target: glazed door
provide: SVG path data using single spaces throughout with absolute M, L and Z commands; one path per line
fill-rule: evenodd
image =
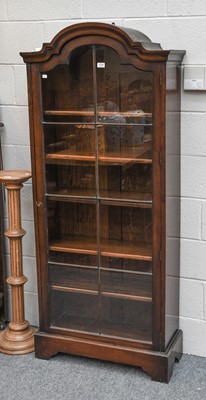
M 45 178 L 48 234 L 48 279 L 49 283 L 48 302 L 50 319 L 47 329 L 54 330 L 63 329 L 76 332 L 151 343 L 153 339 L 153 187 L 153 72 L 138 69 L 132 65 L 122 63 L 117 53 L 109 47 L 94 45 L 81 47 L 73 51 L 67 62 L 41 74 L 45 163 Z

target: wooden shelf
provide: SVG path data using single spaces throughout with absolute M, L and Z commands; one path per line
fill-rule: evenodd
M 135 325 L 133 328 L 130 324 L 124 324 L 113 323 L 112 328 L 109 323 L 104 322 L 104 330 L 100 334 L 97 328 L 96 320 L 91 318 L 90 319 L 85 317 L 85 321 L 86 329 L 83 324 L 84 320 L 80 317 L 72 317 L 64 315 L 60 315 L 60 317 L 53 322 L 51 328 L 59 328 L 63 330 L 67 330 L 74 331 L 91 333 L 98 336 L 109 338 L 110 337 L 121 339 L 134 340 L 139 342 L 148 343 L 152 343 L 152 337 L 151 332 L 140 332 Z M 119 335 L 121 331 L 121 336 Z
M 101 294 L 102 296 L 115 298 L 127 300 L 130 300 L 142 302 L 152 302 L 152 297 L 147 296 L 135 295 L 131 295 L 122 293 L 106 292 L 102 291 Z
M 78 127 L 82 126 L 84 130 L 84 128 L 85 124 L 88 128 L 91 127 L 95 128 L 96 125 L 98 127 L 96 128 L 103 127 L 108 127 L 112 126 L 121 127 L 133 127 L 137 126 L 144 127 L 153 127 L 153 123 L 149 121 L 144 123 L 138 122 L 124 122 L 118 123 L 108 119 L 108 120 L 101 121 L 103 120 L 99 120 L 96 122 L 86 122 L 86 125 L 84 121 L 63 121 L 65 120 L 59 121 L 55 120 L 51 121 L 47 121 L 47 120 L 42 121 L 42 124 L 46 126 L 73 126 L 77 127 L 78 123 Z
M 113 240 L 109 240 L 101 239 L 101 256 L 113 257 L 133 259 L 139 260 L 152 261 L 152 244 L 138 243 L 124 242 Z M 97 255 L 98 253 L 97 243 L 96 239 L 74 237 L 70 237 L 62 240 L 54 240 L 50 242 L 49 249 L 51 251 L 68 252 L 84 254 Z
M 99 156 L 99 165 L 106 164 L 123 164 L 129 163 L 152 164 L 152 151 L 141 151 L 140 149 L 130 150 L 132 151 L 106 152 Z M 78 152 L 75 154 L 68 150 L 64 150 L 54 153 L 50 153 L 46 154 L 46 164 L 65 164 L 69 163 L 73 161 L 91 161 L 95 162 L 95 155 L 88 153 Z
M 149 193 L 142 193 L 118 191 L 113 191 L 101 190 L 100 188 L 100 199 L 105 200 L 117 200 L 128 202 L 132 201 L 140 203 L 143 203 L 146 207 L 146 204 L 151 207 L 152 205 L 152 195 Z
M 51 241 L 49 245 L 49 250 L 52 251 L 69 252 L 83 254 L 97 255 L 98 251 L 97 250 L 97 241 L 96 239 L 88 238 L 69 237 L 62 240 L 59 240 Z
M 64 163 L 65 159 L 67 161 L 73 160 L 78 161 L 95 161 L 95 157 L 94 153 L 83 152 L 77 151 L 79 152 L 71 152 L 71 150 L 65 149 L 66 150 L 62 150 L 55 153 L 47 153 L 46 156 L 46 162 L 47 164 L 60 163 Z
M 145 117 L 150 118 L 152 117 L 152 113 L 144 113 L 133 111 L 118 112 L 104 111 L 101 111 L 97 112 L 97 115 L 102 117 L 117 116 L 121 116 L 131 118 L 141 118 Z M 95 116 L 94 111 L 74 110 L 45 110 L 43 115 L 60 116 Z
M 60 188 L 62 189 L 57 188 L 53 188 L 48 190 L 46 195 L 49 200 L 60 201 L 69 201 L 72 199 L 87 199 L 96 200 L 96 193 L 95 189 L 72 189 L 64 188 L 66 189 Z
M 97 290 L 86 289 L 78 287 L 74 287 L 71 283 L 71 286 L 55 285 L 51 285 L 51 289 L 54 290 L 65 292 L 74 293 L 94 295 L 99 295 L 99 291 Z
M 77 331 L 86 333 L 99 334 L 97 321 L 96 319 L 88 318 L 86 315 L 85 318 L 76 316 L 77 317 L 68 316 L 65 314 L 60 314 L 60 315 L 56 320 L 52 321 L 51 329 L 52 327 L 64 329 L 72 331 Z
M 67 266 L 63 266 L 58 264 L 50 266 L 50 281 L 51 289 L 60 291 L 87 294 L 99 294 L 99 289 L 102 296 L 115 297 L 124 299 L 151 302 L 152 300 L 152 274 L 148 274 L 133 272 L 134 273 L 124 271 L 108 269 L 107 270 L 95 268 L 96 269 Z M 101 280 L 100 287 L 99 286 L 99 271 Z
M 87 201 L 91 200 L 92 202 L 98 200 L 105 202 L 109 202 L 112 204 L 115 202 L 119 202 L 120 207 L 122 202 L 134 207 L 137 206 L 137 207 L 150 208 L 152 207 L 152 198 L 150 193 L 144 193 L 126 192 L 114 191 L 100 190 L 100 194 L 101 195 L 97 196 L 95 190 L 88 189 L 64 189 L 52 188 L 52 190 L 48 190 L 46 196 L 49 200 L 56 201 L 71 201 L 75 200 L 77 201 L 82 199 Z
M 104 321 L 102 332 L 102 336 L 114 337 L 119 338 L 130 339 L 141 342 L 146 342 L 151 343 L 152 341 L 152 332 L 148 330 L 147 332 L 146 330 L 142 332 L 140 331 L 141 327 L 136 325 L 132 326 L 131 324 L 121 323 L 123 324 L 119 323 L 120 324 L 114 322 L 111 324 L 108 322 Z
M 105 153 L 104 155 L 100 155 L 99 158 L 99 164 L 119 164 L 134 163 L 147 164 L 151 164 L 152 162 L 152 155 L 151 151 L 144 152 L 140 152 L 140 150 L 131 150 L 133 151 L 123 152 L 125 151 L 117 152 Z
M 138 243 L 124 242 L 113 240 L 102 240 L 101 243 L 101 255 L 104 256 L 123 258 L 128 258 L 140 260 L 144 260 L 151 261 L 152 259 L 152 246 L 144 243 Z
M 107 163 L 109 164 L 114 162 L 123 164 L 126 163 L 130 162 L 141 163 L 152 163 L 152 141 L 148 141 L 143 143 L 143 144 L 136 147 L 131 147 L 127 149 L 122 148 L 117 151 L 107 151 L 107 148 L 103 154 L 100 153 L 99 156 L 100 166 L 102 162 L 103 163 Z
M 102 291 L 101 290 L 100 295 L 105 297 L 116 298 L 124 300 L 129 300 L 143 302 L 152 302 L 152 297 L 148 295 L 142 296 L 144 295 L 134 295 L 122 293 L 118 293 L 106 291 Z M 99 291 L 95 290 L 84 289 L 80 288 L 76 288 L 72 286 L 67 286 L 51 285 L 51 289 L 54 290 L 71 293 L 81 294 L 98 295 L 99 295 Z

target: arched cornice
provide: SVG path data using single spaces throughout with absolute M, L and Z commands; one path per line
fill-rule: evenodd
M 128 34 L 126 28 L 121 28 L 111 24 L 112 25 L 101 23 L 80 23 L 67 27 L 59 32 L 50 43 L 44 43 L 42 49 L 36 52 L 23 52 L 19 54 L 23 57 L 25 63 L 42 63 L 50 60 L 54 56 L 58 56 L 66 44 L 75 39 L 79 39 L 86 36 L 94 38 L 93 42 L 95 45 L 95 37 L 98 43 L 98 37 L 103 37 L 108 38 L 108 40 L 112 39 L 122 44 L 127 50 L 128 54 L 135 54 L 143 61 L 166 61 L 168 57 L 169 52 L 161 49 L 160 45 L 152 43 L 147 37 L 137 31 L 128 29 Z M 141 41 L 133 41 L 134 38 L 138 37 L 138 33 L 140 35 Z

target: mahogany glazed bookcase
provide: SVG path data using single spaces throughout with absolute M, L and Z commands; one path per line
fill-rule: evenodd
M 181 62 L 185 51 L 165 51 L 143 34 L 135 30 L 101 23 L 83 23 L 70 26 L 57 34 L 50 44 L 44 44 L 41 51 L 21 54 L 27 66 L 35 222 L 40 322 L 40 329 L 35 338 L 36 357 L 47 359 L 58 352 L 64 352 L 139 366 L 156 380 L 168 382 L 172 373 L 174 362 L 180 359 L 182 351 L 182 333 L 179 329 L 178 319 L 179 253 L 179 217 L 180 171 L 179 167 Z M 171 221 L 176 228 L 175 236 L 171 229 Z

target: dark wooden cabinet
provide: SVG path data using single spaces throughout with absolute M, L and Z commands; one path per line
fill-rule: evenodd
M 84 23 L 71 26 L 60 32 L 50 44 L 44 44 L 40 52 L 21 54 L 27 64 L 30 118 L 31 148 L 33 177 L 40 321 L 40 330 L 35 338 L 36 356 L 40 358 L 48 358 L 59 351 L 140 366 L 156 380 L 168 381 L 172 373 L 174 361 L 181 358 L 182 335 L 178 325 L 179 220 L 180 172 L 179 166 L 180 118 L 180 65 L 185 51 L 166 51 L 138 31 L 99 23 Z M 176 228 L 176 232 L 171 232 L 171 221 Z

